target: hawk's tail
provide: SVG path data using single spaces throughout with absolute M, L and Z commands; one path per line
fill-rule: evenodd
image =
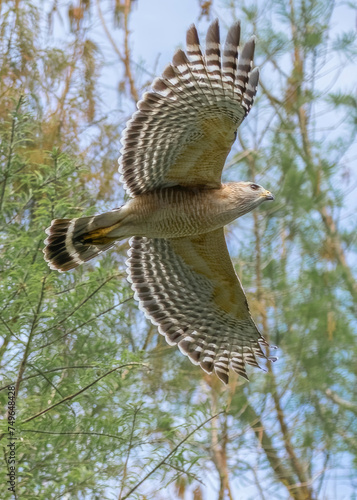
M 53 219 L 50 227 L 45 230 L 48 236 L 44 242 L 46 246 L 43 251 L 50 268 L 61 272 L 69 270 L 93 258 L 105 250 L 111 247 L 120 237 L 111 237 L 107 235 L 119 226 L 122 218 L 120 212 L 121 208 L 96 216 L 71 219 Z

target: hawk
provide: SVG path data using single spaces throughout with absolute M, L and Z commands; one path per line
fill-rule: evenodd
M 120 208 L 96 216 L 71 219 L 54 219 L 47 231 L 44 253 L 50 268 L 63 272 L 91 259 L 121 239 L 131 237 L 127 263 L 128 278 L 140 307 L 170 345 L 177 344 L 182 353 L 208 373 L 215 372 L 222 382 L 229 383 L 229 367 L 247 379 L 245 364 L 259 366 L 255 357 L 266 357 L 260 346 L 267 344 L 252 319 L 244 291 L 230 259 L 224 236 L 224 226 L 252 210 L 263 202 L 275 199 L 270 192 L 253 182 L 232 182 L 222 185 L 221 176 L 226 158 L 235 140 L 237 129 L 250 111 L 257 89 L 259 74 L 258 68 L 252 69 L 255 40 L 254 36 L 245 44 L 238 59 L 240 23 L 234 24 L 229 30 L 221 58 L 219 23 L 215 20 L 207 31 L 205 54 L 201 49 L 196 27 L 192 24 L 187 33 L 187 53 L 178 49 L 161 77 L 154 80 L 151 92 L 145 93 L 123 134 L 119 170 L 129 201 Z

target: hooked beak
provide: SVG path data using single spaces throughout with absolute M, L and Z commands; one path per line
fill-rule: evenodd
M 264 196 L 266 200 L 274 200 L 274 197 L 270 191 L 265 191 L 264 195 L 262 196 Z

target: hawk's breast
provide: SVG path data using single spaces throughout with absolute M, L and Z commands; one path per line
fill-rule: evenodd
M 156 238 L 173 238 L 200 235 L 222 227 L 238 217 L 232 211 L 232 202 L 226 194 L 225 185 L 218 189 L 196 188 L 177 186 L 176 187 L 161 189 L 140 195 L 129 201 L 128 205 L 133 215 L 130 222 L 132 234 Z

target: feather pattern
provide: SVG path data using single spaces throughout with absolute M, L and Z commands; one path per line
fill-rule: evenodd
M 201 184 L 210 187 L 220 187 L 221 175 L 225 160 L 235 139 L 235 132 L 251 108 L 257 88 L 259 73 L 257 68 L 252 71 L 255 40 L 253 36 L 245 45 L 238 60 L 238 49 L 240 33 L 240 26 L 237 22 L 229 31 L 224 48 L 222 61 L 218 21 L 214 21 L 208 29 L 205 54 L 202 52 L 196 27 L 192 24 L 187 33 L 187 55 L 181 50 L 176 51 L 171 64 L 167 66 L 160 78 L 155 79 L 152 85 L 152 92 L 145 93 L 142 100 L 137 103 L 138 110 L 128 123 L 123 135 L 119 171 L 127 193 L 131 196 L 136 196 L 155 189 L 177 185 L 190 186 Z
M 194 364 L 198 364 L 208 373 L 214 371 L 223 383 L 228 383 L 229 375 L 229 366 L 240 375 L 247 379 L 245 363 L 259 368 L 256 357 L 266 358 L 260 345 L 267 345 L 251 317 L 243 289 L 232 265 L 225 242 L 223 229 L 221 228 L 210 233 L 191 238 L 166 239 L 135 237 L 130 240 L 129 258 L 127 262 L 129 279 L 140 307 L 153 324 L 158 325 L 159 331 L 171 345 L 177 344 L 180 349 Z
M 55 219 L 51 221 L 51 226 L 46 229 L 47 238 L 45 239 L 44 258 L 48 263 L 50 268 L 62 272 L 70 270 L 91 259 L 113 246 L 114 242 L 99 241 L 98 245 L 84 240 L 86 235 L 91 232 L 118 222 L 121 218 L 121 208 L 105 213 L 94 216 L 69 219 Z

